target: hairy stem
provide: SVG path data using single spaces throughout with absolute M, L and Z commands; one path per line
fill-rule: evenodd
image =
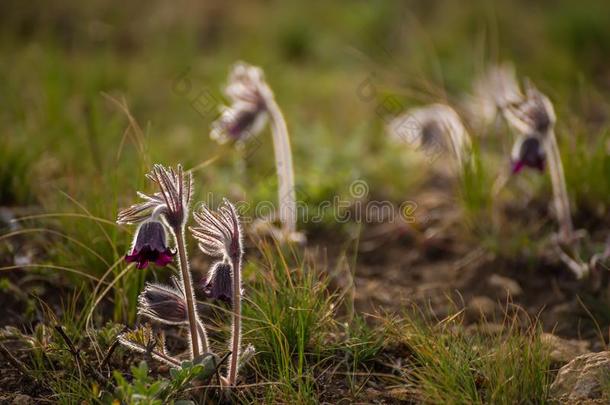
M 182 227 L 177 229 L 173 229 L 177 247 L 182 286 L 186 301 L 189 326 L 190 331 L 191 359 L 200 355 L 199 345 L 198 320 L 195 308 L 194 298 L 190 271 L 187 256 L 184 238 L 184 233 Z M 207 345 L 203 343 L 204 348 L 203 349 L 207 351 Z
M 155 350 L 151 350 L 145 346 L 139 343 L 134 342 L 129 340 L 123 339 L 119 336 L 118 342 L 124 346 L 136 352 L 146 354 L 150 354 L 154 358 L 172 367 L 180 368 L 180 361 L 162 352 Z
M 241 331 L 241 253 L 237 256 L 232 258 L 233 282 L 232 293 L 233 291 L 232 306 L 232 324 L 231 347 L 231 355 L 228 370 L 228 383 L 230 386 L 234 386 L 236 382 L 238 367 L 238 362 L 240 355 Z
M 563 167 L 554 131 L 550 130 L 545 139 L 546 148 L 548 156 L 549 168 L 552 183 L 554 203 L 557 217 L 560 229 L 560 237 L 563 242 L 570 243 L 573 241 L 573 226 L 570 211 L 569 199 L 566 186 Z
M 151 351 L 151 356 L 157 360 L 162 362 L 172 367 L 176 368 L 180 368 L 180 362 L 172 357 L 170 357 L 162 353 L 155 351 Z
M 296 199 L 293 167 L 289 136 L 286 123 L 282 113 L 274 99 L 270 98 L 267 102 L 267 107 L 271 118 L 274 150 L 276 168 L 278 179 L 279 216 L 285 232 L 291 233 L 296 231 Z
M 203 354 L 204 353 L 210 352 L 208 338 L 206 330 L 204 325 L 201 320 L 197 317 L 197 321 L 198 327 L 199 337 L 202 347 Z

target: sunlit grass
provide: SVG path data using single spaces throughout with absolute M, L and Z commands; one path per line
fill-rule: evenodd
M 249 268 L 254 280 L 249 285 L 243 312 L 244 316 L 244 339 L 254 345 L 257 351 L 254 368 L 266 379 L 279 381 L 279 385 L 270 387 L 268 394 L 277 401 L 287 401 L 295 403 L 309 403 L 316 402 L 315 398 L 313 366 L 321 360 L 322 346 L 321 340 L 333 325 L 334 299 L 327 289 L 327 278 L 311 261 L 293 256 L 296 252 L 282 251 L 271 245 L 263 244 L 260 249 L 264 259 L 263 265 Z
M 463 327 L 463 315 L 458 312 L 450 317 L 437 322 L 427 320 L 418 314 L 413 315 L 407 314 L 404 318 L 389 324 L 390 335 L 408 346 L 413 353 L 413 362 L 409 369 L 409 373 L 416 389 L 425 403 L 442 403 L 463 404 L 484 403 L 521 404 L 544 403 L 549 401 L 548 391 L 552 378 L 550 367 L 549 349 L 540 340 L 541 328 L 533 319 L 520 326 L 518 315 L 508 315 L 500 330 L 489 333 L 484 332 L 484 327 L 478 331 L 468 332 Z

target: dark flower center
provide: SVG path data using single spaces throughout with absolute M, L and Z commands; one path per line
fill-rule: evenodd
M 517 173 L 524 167 L 528 167 L 537 169 L 541 171 L 544 170 L 545 156 L 540 140 L 536 136 L 532 136 L 525 139 L 520 146 L 518 158 L 513 164 L 513 173 Z
M 212 270 L 212 275 L 203 288 L 203 293 L 207 298 L 212 299 L 221 300 L 230 303 L 232 298 L 232 269 L 230 264 L 220 262 L 215 264 Z
M 150 221 L 142 224 L 138 229 L 133 249 L 130 255 L 126 255 L 126 261 L 130 263 L 134 261 L 138 263 L 137 267 L 141 269 L 146 268 L 149 262 L 153 262 L 160 266 L 164 266 L 171 262 L 175 252 L 173 252 L 166 246 L 166 232 L 163 224 L 156 221 Z
M 129 263 L 134 262 L 138 263 L 137 267 L 140 269 L 146 268 L 149 262 L 153 262 L 160 266 L 165 266 L 171 262 L 175 253 L 171 249 L 167 248 L 161 251 L 151 247 L 145 244 L 139 251 L 134 249 L 130 255 L 126 255 L 125 260 Z

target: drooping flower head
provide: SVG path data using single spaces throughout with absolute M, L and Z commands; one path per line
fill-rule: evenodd
M 512 171 L 513 175 L 519 173 L 523 168 L 527 167 L 543 171 L 545 166 L 546 154 L 540 137 L 536 135 L 531 135 L 527 136 L 520 136 L 514 144 L 511 156 Z
M 145 288 L 140 294 L 138 298 L 138 314 L 163 323 L 171 325 L 182 325 L 188 323 L 187 310 L 186 304 L 182 292 L 176 288 L 158 284 L 147 284 Z
M 416 148 L 420 148 L 429 153 L 438 154 L 444 152 L 451 152 L 460 166 L 467 161 L 471 144 L 469 135 L 455 110 L 448 105 L 440 104 L 433 104 L 425 107 L 412 109 L 391 121 L 388 127 L 388 131 L 395 140 Z
M 205 205 L 199 210 L 193 214 L 198 226 L 190 228 L 193 235 L 199 242 L 199 248 L 208 255 L 215 257 L 222 257 L 229 267 L 222 263 L 215 265 L 211 274 L 210 294 L 220 295 L 228 295 L 227 280 L 231 286 L 232 324 L 231 331 L 230 355 L 226 378 L 222 384 L 232 386 L 236 384 L 237 372 L 239 368 L 239 362 L 241 342 L 241 272 L 243 249 L 241 227 L 236 209 L 228 200 L 224 199 L 222 204 L 215 212 Z
M 554 126 L 556 121 L 556 116 L 552 104 L 546 95 L 542 93 L 530 82 L 526 80 L 526 90 L 525 97 L 518 101 L 507 104 L 503 110 L 505 117 L 509 124 L 523 134 L 537 133 L 544 137 Z
M 525 80 L 525 92 L 521 91 L 515 72 L 514 66 L 510 64 L 503 64 L 492 68 L 481 78 L 475 82 L 475 99 L 479 108 L 474 108 L 472 113 L 485 117 L 485 106 L 493 110 L 493 119 L 497 111 L 501 112 L 508 124 L 516 130 L 518 134 L 512 149 L 511 158 L 512 173 L 517 174 L 525 167 L 535 168 L 543 172 L 547 156 L 545 144 L 549 138 L 549 134 L 553 129 L 557 119 L 551 101 L 529 81 Z
M 232 268 L 230 264 L 222 261 L 220 261 L 213 264 L 210 269 L 206 278 L 203 288 L 204 295 L 209 299 L 221 300 L 231 304 L 232 296 Z
M 211 138 L 220 143 L 225 143 L 229 141 L 243 141 L 258 134 L 264 127 L 267 121 L 268 113 L 268 100 L 274 96 L 265 81 L 262 69 L 239 61 L 232 68 L 229 75 L 228 83 L 224 91 L 227 97 L 231 102 L 231 106 L 222 106 L 221 115 L 212 125 Z
M 205 253 L 213 257 L 223 257 L 233 259 L 240 257 L 243 253 L 242 242 L 242 235 L 239 217 L 235 208 L 228 200 L 224 199 L 222 205 L 215 211 L 204 205 L 200 209 L 194 213 L 194 218 L 199 226 L 190 228 L 193 236 L 197 239 L 200 249 Z
M 128 208 L 120 211 L 118 215 L 117 223 L 122 224 L 137 224 L 150 219 L 156 219 L 161 218 L 173 229 L 177 229 L 183 225 L 187 219 L 189 206 L 192 195 L 192 175 L 190 172 L 184 173 L 181 165 L 177 166 L 176 171 L 172 168 L 167 168 L 159 164 L 155 164 L 152 171 L 145 176 L 158 186 L 159 191 L 151 195 L 138 192 L 138 196 L 145 201 L 135 204 Z
M 161 222 L 153 220 L 149 220 L 140 224 L 137 230 L 132 244 L 131 253 L 124 256 L 127 263 L 137 263 L 137 269 L 145 269 L 150 261 L 160 266 L 165 266 L 171 262 L 176 253 L 167 246 L 167 240 L 165 227 Z
M 529 81 L 525 80 L 525 93 L 521 91 L 513 64 L 506 63 L 501 65 L 491 67 L 484 75 L 475 81 L 474 88 L 474 94 L 469 101 L 471 115 L 475 121 L 491 122 L 500 111 L 508 123 L 522 134 L 528 134 L 537 133 L 543 136 L 555 125 L 556 117 L 552 104 L 546 95 L 542 93 Z

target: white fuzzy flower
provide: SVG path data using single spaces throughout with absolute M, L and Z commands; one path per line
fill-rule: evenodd
M 409 110 L 404 114 L 392 120 L 388 126 L 388 132 L 395 140 L 413 147 L 436 155 L 446 152 L 452 152 L 460 166 L 468 160 L 471 143 L 470 137 L 459 116 L 451 106 L 443 104 L 433 104 L 428 106 Z
M 232 67 L 227 85 L 224 91 L 227 98 L 231 101 L 231 105 L 221 107 L 221 115 L 212 125 L 210 137 L 220 143 L 225 143 L 229 141 L 243 141 L 260 133 L 266 124 L 268 116 L 268 101 L 274 96 L 265 81 L 263 72 L 260 68 L 246 64 L 242 62 L 238 62 Z

